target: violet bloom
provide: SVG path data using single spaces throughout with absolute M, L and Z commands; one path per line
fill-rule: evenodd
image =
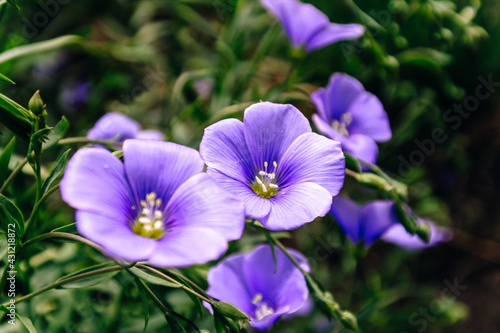
M 274 260 L 270 245 L 259 245 L 251 253 L 231 255 L 211 269 L 208 275 L 209 288 L 206 293 L 219 300 L 232 303 L 251 317 L 249 324 L 258 330 L 267 330 L 283 315 L 290 315 L 299 311 L 307 302 L 309 294 L 306 282 L 302 273 L 280 249 L 276 248 L 277 269 L 274 274 Z M 288 249 L 304 270 L 309 271 L 309 265 L 303 255 L 296 251 Z
M 146 261 L 156 266 L 186 266 L 216 259 L 226 251 L 228 241 L 240 238 L 244 227 L 244 208 L 242 203 L 221 187 L 208 175 L 202 172 L 204 164 L 196 150 L 169 142 L 137 140 L 126 140 L 123 145 L 124 164 L 107 150 L 95 148 L 85 148 L 78 151 L 70 161 L 61 183 L 61 193 L 63 200 L 76 209 L 76 220 L 78 231 L 84 236 L 102 246 L 107 255 L 129 261 Z
M 344 73 L 334 73 L 330 78 L 328 87 L 319 89 L 310 96 L 319 113 L 313 115 L 313 121 L 320 132 L 335 140 L 340 141 L 344 150 L 356 157 L 370 163 L 375 163 L 378 155 L 378 148 L 376 142 L 383 142 L 389 140 L 392 135 L 387 113 L 379 99 L 374 95 L 366 91 L 360 82 L 354 78 Z
M 395 203 L 390 200 L 374 200 L 362 206 L 351 200 L 345 197 L 337 196 L 333 201 L 331 212 L 341 227 L 348 238 L 354 243 L 363 242 L 366 247 L 370 246 L 376 240 L 381 239 L 395 244 L 401 247 L 411 250 L 417 250 L 433 246 L 441 242 L 448 241 L 452 237 L 449 228 L 437 227 L 430 221 L 417 218 L 417 223 L 421 223 L 425 221 L 431 229 L 431 235 L 429 243 L 426 243 L 416 235 L 412 235 L 407 232 L 401 224 L 396 212 Z
M 141 130 L 140 124 L 134 120 L 122 114 L 115 112 L 110 112 L 101 117 L 95 124 L 93 128 L 88 131 L 87 136 L 89 138 L 99 140 L 114 140 L 121 143 L 127 139 L 137 139 L 162 140 L 164 139 L 164 134 L 155 130 Z
M 357 24 L 341 24 L 331 23 L 325 14 L 311 4 L 301 2 L 297 0 L 261 0 L 262 4 L 278 19 L 283 26 L 287 35 L 291 39 L 292 43 L 295 48 L 305 47 L 306 51 L 309 52 L 340 41 L 355 39 L 361 37 L 364 33 L 364 26 Z
M 208 167 L 208 173 L 222 185 L 245 203 L 247 216 L 259 220 L 267 228 L 273 230 L 288 230 L 297 228 L 319 216 L 325 216 L 330 209 L 332 196 L 337 195 L 343 185 L 345 173 L 345 162 L 340 143 L 311 132 L 309 123 L 302 113 L 292 105 L 276 104 L 262 101 L 251 106 L 245 111 L 243 123 L 236 119 L 228 119 L 220 121 L 206 128 L 200 147 L 200 153 Z

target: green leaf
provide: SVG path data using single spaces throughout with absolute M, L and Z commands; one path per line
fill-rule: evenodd
M 15 234 L 17 239 L 20 245 L 21 240 L 21 236 L 24 231 L 24 219 L 18 207 L 14 203 L 0 193 L 0 223 L 3 230 L 7 233 L 9 224 L 14 224 L 17 229 Z
M 204 309 L 203 305 L 201 301 L 198 297 L 187 291 L 183 289 L 183 290 L 188 296 L 195 304 L 199 313 L 200 317 L 203 317 L 203 309 Z M 190 284 L 181 277 L 177 275 L 176 276 L 177 280 L 178 280 L 183 284 L 187 286 L 192 289 Z
M 250 320 L 250 318 L 247 314 L 237 307 L 231 303 L 227 302 L 220 301 L 212 304 L 212 306 L 216 312 L 217 312 L 226 317 L 236 320 Z
M 44 149 L 47 149 L 57 144 L 59 140 L 63 138 L 69 128 L 69 123 L 66 117 L 64 115 L 59 122 L 54 126 L 52 130 L 47 136 L 47 140 L 43 146 Z
M 171 330 L 171 332 L 180 333 L 187 333 L 187 332 L 183 326 L 181 324 L 178 318 L 172 315 L 168 314 L 165 315 L 169 326 Z
M 28 139 L 31 132 L 32 125 L 31 123 L 32 117 L 28 110 L 6 96 L 0 93 L 0 121 L 4 124 L 13 132 L 24 139 Z
M 37 331 L 30 319 L 26 317 L 19 315 L 16 311 L 16 316 L 19 321 L 24 325 L 29 332 L 30 333 L 37 333 Z
M 21 10 L 18 4 L 17 5 L 17 0 L 8 0 L 6 1 L 15 7 L 20 11 Z
M 11 79 L 4 75 L 0 73 L 0 80 L 3 81 L 13 84 L 15 84 L 15 82 L 11 80 Z
M 90 287 L 111 279 L 115 275 L 120 271 L 119 270 L 108 272 L 92 276 L 75 281 L 64 284 L 55 289 L 70 289 Z M 62 280 L 84 273 L 95 271 L 95 270 L 111 266 L 111 263 L 104 263 L 106 264 L 101 264 L 90 267 L 68 275 L 61 278 L 55 282 L 59 282 Z
M 134 279 L 138 287 L 139 295 L 141 299 L 142 309 L 143 314 L 145 322 L 144 323 L 143 333 L 145 333 L 147 329 L 149 321 L 150 314 L 149 311 L 148 298 L 144 289 L 142 282 L 139 278 L 135 277 L 134 278 Z
M 11 140 L 3 150 L 1 155 L 0 156 L 0 188 L 3 185 L 8 168 L 8 167 L 10 160 L 15 144 L 15 138 L 14 136 Z
M 61 156 L 57 162 L 55 167 L 53 169 L 50 174 L 44 182 L 42 188 L 42 194 L 46 193 L 53 185 L 56 180 L 60 177 L 61 177 L 65 169 L 68 162 L 68 155 L 71 150 L 72 149 L 67 149 Z
M 34 143 L 38 141 L 44 142 L 48 139 L 47 138 L 48 133 L 53 129 L 50 127 L 46 127 L 37 131 L 31 135 L 31 141 Z
M 153 284 L 167 287 L 172 288 L 180 288 L 183 286 L 180 284 L 176 284 L 166 280 L 154 275 L 152 275 L 136 267 L 132 267 L 128 269 L 128 270 L 136 276 L 141 279 L 149 283 Z
M 78 234 L 78 231 L 76 227 L 76 223 L 73 223 L 66 225 L 52 230 L 51 232 L 61 232 L 74 234 Z
M 359 163 L 358 160 L 351 155 L 349 154 L 344 154 L 345 156 L 345 160 L 346 166 L 350 168 L 359 173 L 360 172 L 362 171 Z

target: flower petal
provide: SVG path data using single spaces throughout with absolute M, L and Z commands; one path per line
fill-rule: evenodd
M 394 202 L 390 200 L 377 200 L 370 202 L 363 207 L 361 223 L 361 235 L 363 235 L 365 246 L 370 246 L 373 242 L 381 237 L 389 228 L 395 224 L 400 224 L 394 206 Z
M 249 293 L 243 273 L 243 265 L 246 254 L 236 254 L 228 257 L 214 267 L 209 271 L 207 279 L 209 286 L 207 293 L 211 296 L 216 298 L 219 300 L 232 303 L 238 307 L 248 315 L 252 315 L 253 310 L 253 306 L 251 302 L 251 296 Z
M 453 234 L 451 230 L 448 228 L 436 226 L 433 222 L 426 220 L 424 221 L 428 224 L 431 230 L 431 236 L 428 244 L 426 243 L 416 235 L 409 234 L 401 224 L 397 224 L 391 227 L 382 235 L 381 239 L 411 251 L 415 251 L 434 246 L 441 242 L 445 242 L 451 239 Z
M 229 191 L 244 203 L 245 207 L 246 216 L 255 219 L 259 219 L 268 215 L 271 205 L 268 199 L 265 199 L 258 196 L 248 185 L 229 177 L 215 169 L 209 167 L 206 172 L 215 179 L 217 183 Z
M 355 134 L 349 136 L 342 139 L 342 146 L 345 151 L 351 154 L 355 157 L 369 163 L 374 164 L 376 163 L 378 155 L 378 147 L 374 140 L 367 136 L 359 134 Z
M 204 173 L 200 173 L 190 178 L 174 193 L 165 210 L 168 216 L 165 223 L 168 233 L 170 229 L 184 228 L 189 227 L 204 228 L 208 228 L 220 234 L 227 240 L 234 240 L 240 238 L 244 227 L 245 222 L 244 207 L 243 203 L 220 186 L 216 182 L 212 177 Z
M 349 110 L 352 116 L 352 122 L 348 127 L 349 133 L 354 134 L 362 134 L 371 137 L 374 141 L 383 142 L 387 141 L 391 138 L 392 134 L 389 121 L 388 116 L 380 100 L 374 95 L 368 92 L 364 92 L 358 96 L 354 102 L 350 105 Z
M 76 212 L 76 222 L 78 230 L 82 235 L 102 246 L 105 253 L 111 257 L 123 259 L 129 261 L 137 261 L 146 260 L 154 251 L 156 247 L 156 241 L 149 238 L 139 236 L 133 233 L 128 223 L 124 221 L 117 220 L 80 210 Z
M 270 164 L 274 161 L 278 162 L 293 141 L 302 134 L 312 131 L 307 119 L 298 109 L 291 105 L 287 104 L 278 104 L 267 102 L 262 102 L 254 104 L 246 109 L 244 116 L 244 130 L 247 146 L 253 161 L 253 166 L 259 170 L 264 170 L 264 161 Z
M 191 227 L 177 227 L 179 228 L 167 229 L 167 234 L 161 240 L 157 242 L 157 246 L 155 252 L 148 260 L 150 264 L 160 267 L 166 267 L 170 266 L 177 267 L 184 267 L 196 264 L 201 264 L 219 258 L 227 249 L 227 239 L 217 231 L 209 228 Z
M 203 168 L 203 162 L 199 154 L 196 150 L 170 142 L 166 142 L 149 140 L 125 140 L 123 147 L 124 163 L 127 177 L 136 197 L 137 202 L 145 199 L 147 194 L 155 192 L 165 205 L 177 188 L 193 175 L 202 172 Z
M 83 148 L 76 152 L 69 162 L 60 185 L 62 198 L 66 202 L 75 209 L 83 210 L 111 218 L 126 221 L 134 218 L 132 208 L 135 204 L 131 189 L 126 179 L 123 163 L 107 150 L 96 148 Z
M 342 24 L 330 23 L 324 27 L 312 35 L 311 35 L 307 42 L 306 50 L 309 52 L 323 47 L 340 41 L 357 39 L 363 35 L 365 30 L 363 25 L 355 24 Z
M 332 196 L 327 189 L 317 184 L 308 182 L 292 185 L 282 190 L 276 196 L 269 199 L 271 206 L 269 215 L 259 220 L 266 228 L 272 230 L 290 230 L 295 229 L 309 222 L 313 221 L 316 217 L 326 215 L 331 207 Z
M 150 129 L 146 130 L 142 130 L 137 133 L 136 137 L 137 139 L 150 140 L 154 140 L 161 141 L 165 139 L 165 137 L 164 133 L 161 132 L 156 130 Z
M 331 208 L 331 213 L 335 218 L 338 223 L 341 227 L 348 238 L 355 244 L 362 240 L 362 235 L 360 235 L 360 229 L 362 206 L 350 199 L 342 196 L 338 196 L 333 198 L 333 202 Z
M 113 112 L 104 115 L 96 122 L 93 128 L 88 131 L 87 136 L 88 138 L 101 140 L 114 139 L 120 142 L 130 138 L 135 138 L 140 128 L 140 124 L 128 117 L 122 114 Z
M 216 169 L 230 177 L 245 182 L 250 181 L 253 176 L 252 173 L 251 159 L 246 145 L 244 133 L 244 126 L 242 122 L 236 119 L 227 119 L 218 122 L 206 128 L 204 134 L 200 147 L 200 153 L 207 166 Z
M 348 111 L 350 106 L 361 93 L 365 92 L 363 85 L 355 78 L 344 73 L 334 73 L 330 78 L 329 82 L 326 88 L 325 99 L 325 108 L 328 118 L 324 120 L 328 123 L 335 119 L 339 120 L 342 114 Z
M 287 186 L 287 184 L 295 184 L 303 182 L 313 182 L 325 188 L 334 196 L 338 194 L 344 183 L 345 171 L 345 158 L 341 148 L 340 142 L 328 139 L 315 133 L 307 133 L 298 137 L 290 146 L 283 156 L 281 162 L 278 166 L 277 175 L 277 184 Z

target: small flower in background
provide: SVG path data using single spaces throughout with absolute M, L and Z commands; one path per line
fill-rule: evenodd
M 261 0 L 264 7 L 271 12 L 280 22 L 283 26 L 287 35 L 291 39 L 292 43 L 295 48 L 305 47 L 305 51 L 309 52 L 340 41 L 356 39 L 362 36 L 365 30 L 363 26 L 358 24 L 341 24 L 331 23 L 328 17 L 313 5 L 294 0 Z
M 273 230 L 292 230 L 328 213 L 332 199 L 342 189 L 345 173 L 345 161 L 339 142 L 328 139 L 312 132 L 308 121 L 302 113 L 292 105 L 276 104 L 262 101 L 251 106 L 245 111 L 243 123 L 236 119 L 226 119 L 206 128 L 200 147 L 200 153 L 208 167 L 208 173 L 224 187 L 233 193 L 245 203 L 247 216 L 259 220 L 267 228 Z
M 68 84 L 68 86 L 63 89 L 59 97 L 59 102 L 62 107 L 66 110 L 70 112 L 76 112 L 82 108 L 85 104 L 89 96 L 91 86 L 89 82 L 79 82 L 77 83 Z
M 226 251 L 228 241 L 240 238 L 244 227 L 244 208 L 242 203 L 221 187 L 208 175 L 202 172 L 204 164 L 196 150 L 169 142 L 138 140 L 126 140 L 123 145 L 124 163 L 104 149 L 86 148 L 79 150 L 70 161 L 61 183 L 61 194 L 63 199 L 76 210 L 77 228 L 82 235 L 101 245 L 107 255 L 129 261 L 146 260 L 154 266 L 186 266 L 216 259 Z
M 384 142 L 389 140 L 392 134 L 387 114 L 379 99 L 374 95 L 366 91 L 358 80 L 344 73 L 334 73 L 330 78 L 328 87 L 319 89 L 310 96 L 319 113 L 313 115 L 313 121 L 319 131 L 331 138 L 340 141 L 344 150 L 356 157 L 370 163 L 376 163 L 378 152 L 377 142 Z
M 164 140 L 164 134 L 155 130 L 140 130 L 140 124 L 134 120 L 122 114 L 115 112 L 110 112 L 101 117 L 87 133 L 87 137 L 91 139 L 102 140 L 115 140 L 118 142 L 122 142 L 128 139 L 139 139 L 160 140 L 158 141 Z
M 260 245 L 250 253 L 229 256 L 209 271 L 208 278 L 209 287 L 207 293 L 218 300 L 232 303 L 251 317 L 249 324 L 258 330 L 268 330 L 282 315 L 292 315 L 306 306 L 309 294 L 307 285 L 303 274 L 281 250 L 276 247 L 276 273 L 274 273 L 274 260 L 270 245 Z M 296 251 L 288 249 L 304 270 L 309 271 L 309 266 L 304 256 Z
M 333 201 L 331 212 L 341 227 L 348 238 L 355 244 L 363 242 L 364 246 L 368 247 L 375 241 L 379 239 L 389 242 L 410 250 L 419 250 L 436 245 L 441 242 L 449 241 L 452 236 L 451 231 L 447 228 L 437 226 L 430 221 L 419 218 L 417 218 L 417 223 L 421 223 L 425 221 L 431 229 L 431 237 L 429 243 L 426 243 L 416 235 L 412 235 L 407 232 L 401 224 L 397 215 L 394 202 L 390 200 L 374 200 L 362 206 L 351 200 L 345 197 L 337 196 Z

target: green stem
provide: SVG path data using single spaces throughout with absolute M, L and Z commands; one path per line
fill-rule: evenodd
M 97 251 L 102 252 L 102 248 L 97 244 L 87 239 L 80 236 L 68 233 L 60 232 L 50 232 L 35 237 L 29 240 L 23 244 L 24 249 L 25 248 L 30 245 L 38 241 L 39 241 L 50 238 L 63 238 L 70 239 L 83 243 L 92 247 L 97 250 Z
M 16 304 L 27 300 L 40 294 L 44 292 L 58 287 L 67 283 L 76 281 L 97 275 L 108 273 L 113 271 L 120 270 L 124 267 L 117 265 L 115 266 L 107 267 L 96 270 L 91 272 L 87 272 L 73 276 L 67 278 L 54 283 L 43 288 L 39 290 L 24 296 L 14 299 Z M 5 306 L 11 304 L 8 302 L 3 304 Z
M 0 189 L 0 193 L 2 193 L 6 190 L 8 186 L 14 178 L 22 169 L 26 164 L 28 161 L 27 157 L 26 159 L 25 157 L 16 167 L 9 176 L 6 180 L 3 185 Z
M 111 140 L 103 140 L 93 139 L 86 137 L 71 137 L 73 138 L 68 138 L 59 140 L 57 144 L 60 145 L 68 144 L 83 143 L 88 143 L 101 144 L 106 146 L 112 148 L 117 145 L 121 145 L 121 143 L 117 141 Z
M 192 294 L 204 301 L 210 304 L 216 303 L 213 299 L 206 297 L 202 295 L 185 285 L 165 274 L 160 271 L 153 268 L 152 267 L 140 264 L 137 264 L 136 267 L 138 268 L 142 268 L 151 272 L 170 282 L 178 285 L 179 287 Z
M 28 232 L 30 227 L 34 222 L 36 219 L 39 210 L 41 206 L 48 197 L 53 193 L 59 189 L 59 184 L 57 184 L 46 192 L 35 204 L 32 211 L 30 216 L 26 222 L 25 226 L 24 237 L 26 237 L 30 234 Z

